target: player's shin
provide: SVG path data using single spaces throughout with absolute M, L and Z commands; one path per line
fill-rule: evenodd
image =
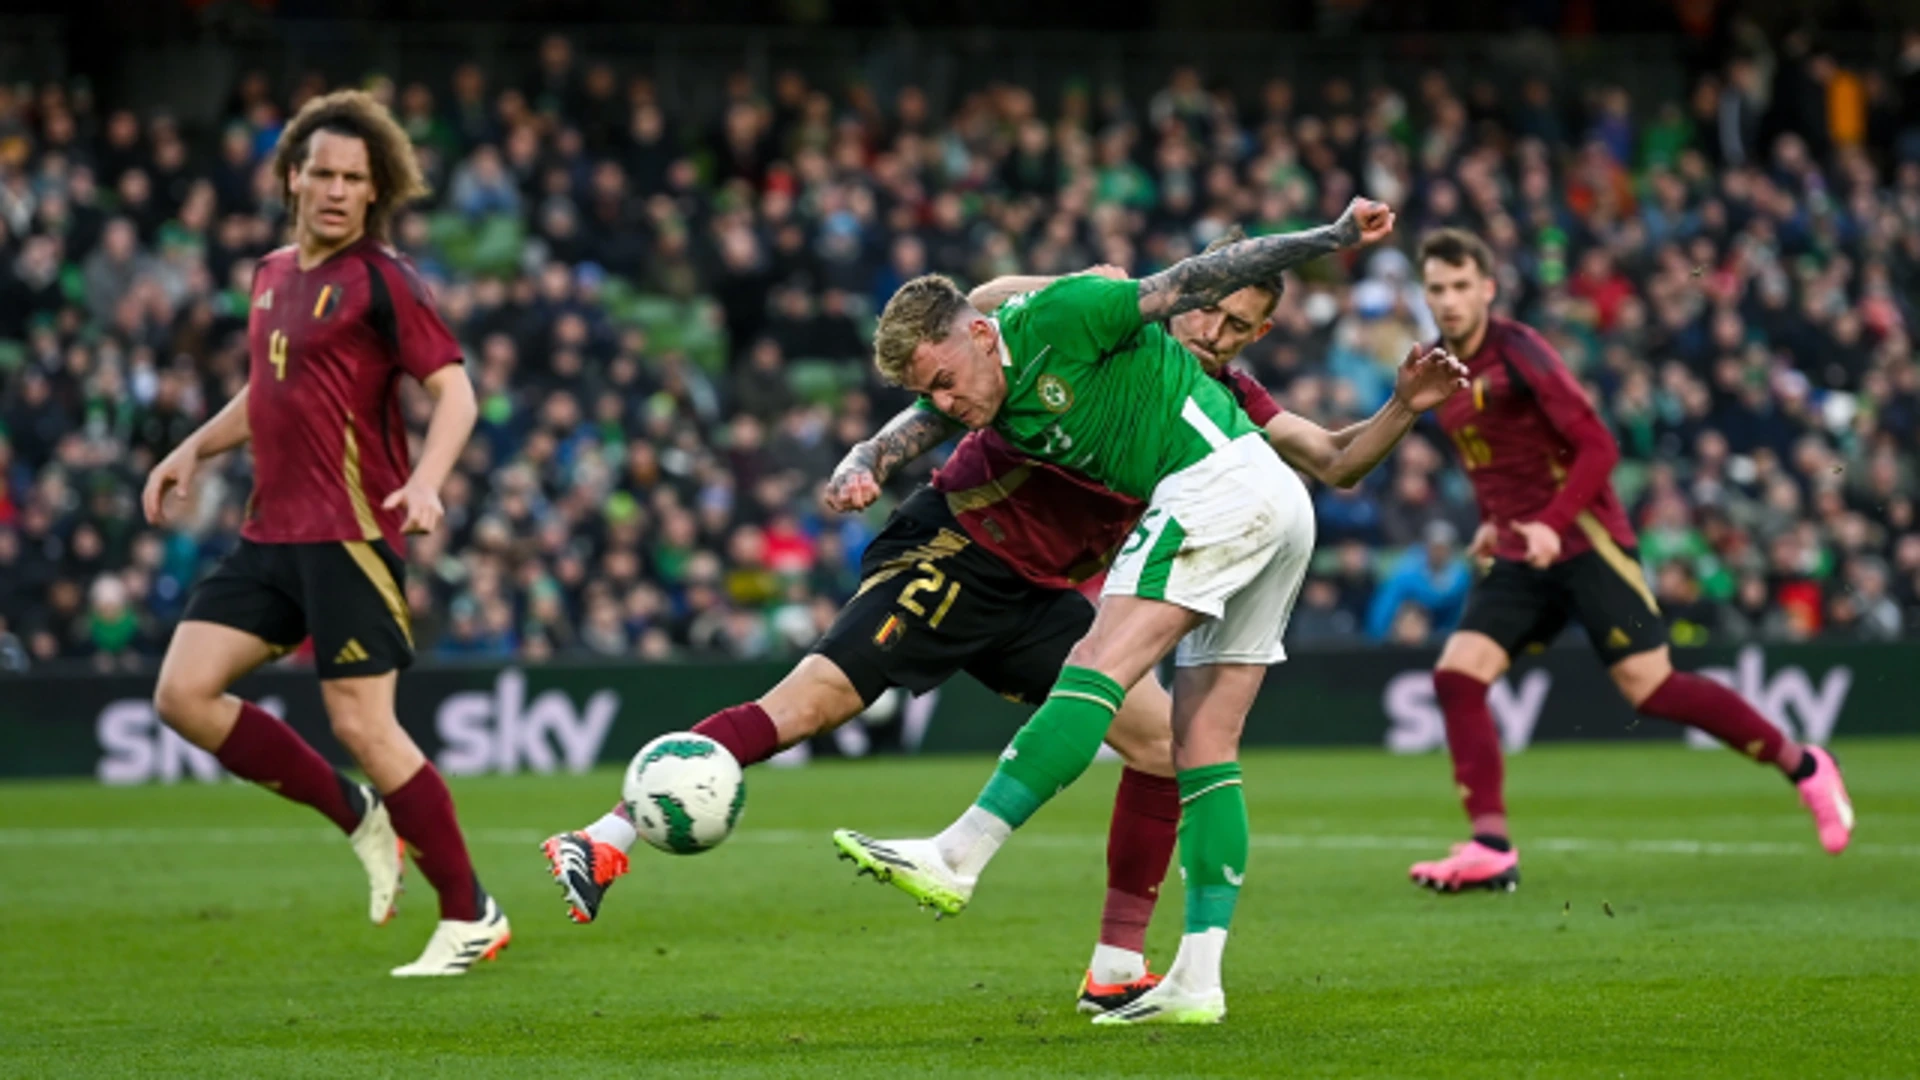
M 1148 774 L 1130 767 L 1122 770 L 1110 825 L 1107 853 L 1107 892 L 1101 918 L 1099 938 L 1089 970 L 1092 981 L 1107 984 L 1129 983 L 1146 975 L 1144 948 L 1146 932 L 1176 844 L 1180 809 L 1180 790 L 1176 779 Z
M 385 796 L 395 829 L 415 851 L 415 863 L 438 893 L 442 920 L 479 921 L 485 908 L 484 897 L 474 872 L 449 791 L 436 769 L 429 763 L 422 766 L 409 780 Z
M 1698 728 L 1756 761 L 1776 764 L 1790 776 L 1803 760 L 1802 749 L 1731 689 L 1701 676 L 1674 671 L 1638 705 L 1638 710 L 1646 715 Z
M 1074 782 L 1092 762 L 1125 695 L 1125 689 L 1109 677 L 1089 668 L 1065 667 L 1047 700 L 1018 732 L 972 808 L 937 839 L 944 859 L 962 877 L 976 876 L 1011 830 L 1020 827 L 1048 800 Z
M 722 710 L 706 718 L 692 728 L 692 732 L 712 738 L 730 752 L 743 769 L 770 758 L 779 748 L 780 739 L 774 720 L 758 702 L 748 702 Z
M 1442 669 L 1434 673 L 1436 696 L 1443 712 L 1449 753 L 1457 787 L 1476 840 L 1505 842 L 1507 834 L 1503 787 L 1504 765 L 1498 731 L 1488 704 L 1489 684 L 1462 672 Z
M 1188 991 L 1213 991 L 1221 986 L 1221 958 L 1246 869 L 1250 845 L 1250 829 L 1239 763 L 1230 762 L 1183 770 L 1178 778 L 1181 795 L 1180 850 L 1186 896 L 1185 931 L 1177 957 L 1165 978 Z
M 242 702 L 237 720 L 217 751 L 217 758 L 228 771 L 291 800 L 314 807 L 346 833 L 352 834 L 368 808 L 359 785 L 346 779 L 284 722 L 249 702 Z

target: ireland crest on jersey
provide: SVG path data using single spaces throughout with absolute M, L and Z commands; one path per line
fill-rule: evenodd
M 1048 373 L 1040 376 L 1036 384 L 1036 392 L 1045 407 L 1054 413 L 1064 413 L 1072 407 L 1074 401 L 1073 392 L 1066 382 L 1054 374 Z

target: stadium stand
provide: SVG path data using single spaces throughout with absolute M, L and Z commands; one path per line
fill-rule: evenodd
M 1641 551 L 1680 644 L 1749 640 L 1883 640 L 1920 635 L 1920 526 L 1914 521 L 1920 390 L 1912 337 L 1920 306 L 1920 31 L 1888 61 L 1842 64 L 1812 40 L 1743 38 L 1672 99 L 1647 99 L 1632 85 L 1418 75 L 1404 93 L 1335 79 L 1236 94 L 1183 67 L 1141 99 L 1066 82 L 1047 96 L 1000 83 L 935 108 L 920 87 L 817 86 L 796 72 L 718 80 L 706 116 L 665 109 L 652 80 L 548 38 L 529 79 L 507 83 L 469 62 L 444 79 L 369 78 L 417 140 L 437 194 L 402 218 L 396 241 L 433 282 L 482 398 L 482 422 L 446 493 L 448 528 L 412 544 L 407 592 L 425 656 L 444 658 L 771 656 L 804 650 L 855 586 L 858 554 L 878 519 L 837 520 L 818 509 L 816 488 L 845 449 L 904 402 L 872 378 L 865 341 L 874 310 L 903 279 L 933 269 L 973 282 L 1004 273 L 1066 273 L 1102 261 L 1145 273 L 1195 251 L 1236 221 L 1257 234 L 1327 221 L 1358 191 L 1401 207 L 1399 246 L 1310 268 L 1245 362 L 1291 408 L 1331 424 L 1367 415 L 1389 392 L 1392 361 L 1432 331 L 1406 251 L 1428 227 L 1465 224 L 1489 237 L 1501 261 L 1502 308 L 1545 330 L 1602 408 L 1624 451 L 1616 480 L 1641 532 Z M 69 664 L 128 670 L 153 664 L 193 580 L 232 545 L 249 482 L 245 454 L 203 472 L 190 525 L 158 533 L 140 521 L 136 496 L 144 471 L 242 383 L 248 275 L 281 227 L 276 182 L 262 170 L 283 119 L 325 80 L 281 86 L 254 72 L 235 84 L 222 125 L 205 130 L 58 82 L 0 92 L 0 671 Z M 1356 492 L 1318 491 L 1322 553 L 1291 640 L 1433 643 L 1458 613 L 1472 500 L 1447 448 L 1428 429 Z

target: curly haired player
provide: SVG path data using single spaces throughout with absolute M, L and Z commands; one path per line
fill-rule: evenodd
M 438 491 L 466 441 L 478 412 L 459 349 L 413 268 L 385 243 L 396 210 L 426 190 L 408 138 L 386 109 L 365 93 L 344 90 L 309 101 L 284 129 L 273 160 L 293 219 L 294 242 L 263 257 L 255 273 L 248 333 L 250 368 L 248 385 L 150 473 L 142 500 L 149 521 L 162 523 L 170 493 L 187 489 L 200 462 L 251 442 L 256 475 L 240 544 L 194 591 L 163 662 L 154 698 L 162 720 L 236 775 L 313 807 L 346 832 L 370 879 L 370 916 L 377 925 L 392 916 L 402 874 L 401 836 L 439 896 L 441 922 L 417 962 L 394 969 L 394 976 L 462 974 L 477 959 L 495 956 L 511 936 L 505 915 L 478 884 L 446 785 L 397 721 L 396 674 L 413 660 L 413 642 L 403 590 L 402 536 L 437 528 L 443 513 Z M 348 780 L 279 719 L 227 692 L 236 679 L 310 638 L 333 733 L 364 770 L 372 786 Z M 422 456 L 410 469 L 397 388 L 402 374 L 418 380 L 434 403 Z

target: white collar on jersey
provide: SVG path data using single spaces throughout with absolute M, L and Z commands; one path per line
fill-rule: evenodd
M 997 347 L 1003 368 L 1012 368 L 1012 363 L 1010 353 L 1003 335 L 1000 330 L 1000 325 L 996 317 L 988 317 L 988 321 L 995 327 Z

